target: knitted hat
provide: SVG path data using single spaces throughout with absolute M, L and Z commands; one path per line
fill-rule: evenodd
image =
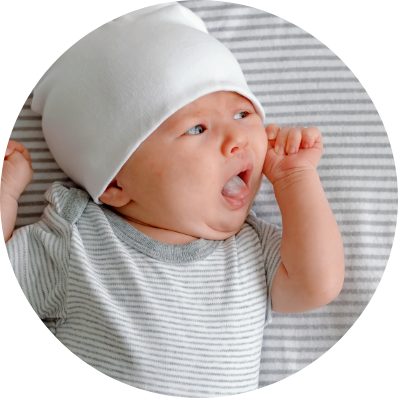
M 42 115 L 42 128 L 48 146 L 57 163 L 71 179 L 87 190 L 96 203 L 100 203 L 98 199 L 134 151 L 158 126 L 179 109 L 202 96 L 217 91 L 235 91 L 250 100 L 264 122 L 265 117 L 262 106 L 249 89 L 237 60 L 225 46 L 208 34 L 203 21 L 191 11 L 177 3 L 167 3 L 146 8 L 127 14 L 104 25 L 87 35 L 65 52 L 47 71 L 35 88 L 32 103 L 32 110 Z

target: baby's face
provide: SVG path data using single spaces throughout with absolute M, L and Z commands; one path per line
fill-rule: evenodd
M 237 233 L 243 224 L 262 182 L 262 171 L 267 149 L 267 137 L 261 119 L 250 101 L 234 92 L 220 91 L 203 96 L 182 108 L 170 117 L 141 144 L 118 173 L 117 182 L 132 201 L 117 211 L 147 224 L 201 238 L 216 240 L 223 240 Z

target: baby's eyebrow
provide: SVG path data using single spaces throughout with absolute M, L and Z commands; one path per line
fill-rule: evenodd
M 251 101 L 245 98 L 239 98 L 239 99 L 236 104 L 237 106 L 248 107 L 249 107 L 254 110 L 255 109 L 254 106 Z

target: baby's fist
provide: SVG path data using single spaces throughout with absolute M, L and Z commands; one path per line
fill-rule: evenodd
M 317 128 L 312 126 L 307 128 L 300 126 L 295 127 L 285 126 L 281 128 L 275 124 L 271 124 L 266 127 L 266 131 L 268 139 L 268 150 L 265 161 L 263 172 L 272 184 L 278 179 L 286 177 L 299 170 L 312 169 L 316 169 L 322 154 L 323 146 L 321 133 Z
M 306 128 L 299 126 L 293 128 L 289 126 L 285 126 L 281 128 L 275 124 L 271 124 L 266 127 L 266 130 L 269 141 L 274 141 L 274 150 L 279 155 L 290 155 L 298 152 L 300 148 L 305 149 L 312 148 L 317 140 L 321 135 L 321 134 L 317 128 L 313 126 Z
M 33 172 L 30 155 L 27 149 L 20 143 L 13 141 L 9 141 L 6 151 L 3 167 L 1 182 L 1 196 L 3 200 L 5 196 L 10 196 L 14 199 L 17 200 L 27 185 L 29 184 L 33 177 Z

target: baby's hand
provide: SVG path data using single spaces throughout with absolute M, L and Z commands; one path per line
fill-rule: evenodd
M 3 168 L 1 182 L 1 203 L 11 198 L 17 200 L 27 185 L 29 184 L 33 177 L 33 172 L 30 155 L 27 149 L 20 143 L 13 141 L 9 141 L 6 151 Z
M 305 128 L 301 126 L 295 127 L 286 126 L 281 128 L 275 124 L 270 124 L 265 128 L 268 138 L 268 149 L 263 168 L 263 172 L 270 182 L 273 184 L 278 180 L 289 176 L 298 171 L 309 169 L 314 170 L 316 169 L 322 154 L 323 147 L 322 140 L 322 135 L 316 127 L 311 127 Z

